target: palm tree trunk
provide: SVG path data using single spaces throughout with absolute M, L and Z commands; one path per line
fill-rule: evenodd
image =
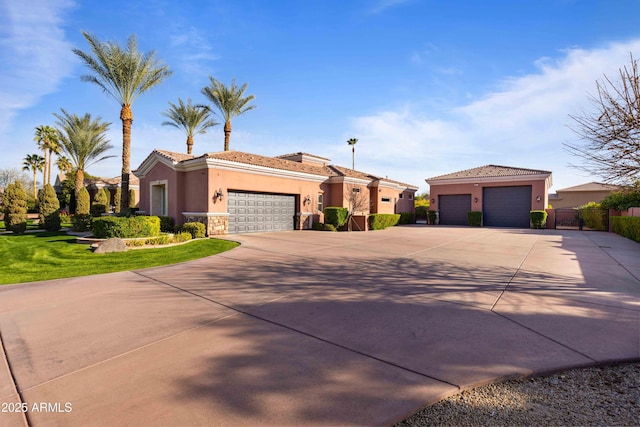
M 187 147 L 187 154 L 192 154 L 192 149 L 194 142 L 193 137 L 192 135 L 188 135 L 187 142 L 186 141 Z
M 224 147 L 224 151 L 229 151 L 229 146 L 230 136 L 232 129 L 231 123 L 228 119 L 225 124 L 224 130 L 225 136 Z
M 352 145 L 352 170 L 355 170 L 355 147 L 356 146 Z
M 46 183 L 47 165 L 47 150 L 45 147 L 43 150 L 44 159 L 43 170 L 43 187 Z
M 129 209 L 130 204 L 129 197 L 129 185 L 130 163 L 131 126 L 132 125 L 133 117 L 131 109 L 129 105 L 123 104 L 120 117 L 122 122 L 123 136 L 122 166 L 121 183 L 121 211 L 125 211 Z
M 79 168 L 76 170 L 75 183 L 75 193 L 76 199 L 77 201 L 79 191 L 81 190 L 84 185 L 84 173 L 83 169 Z
M 34 200 L 38 199 L 37 198 L 37 186 L 36 182 L 37 176 L 37 169 L 34 168 L 33 171 L 34 178 L 33 187 Z
M 48 156 L 49 154 L 48 160 L 47 179 L 47 184 L 50 184 L 51 182 L 51 167 L 53 150 L 49 149 L 48 152 L 49 150 Z

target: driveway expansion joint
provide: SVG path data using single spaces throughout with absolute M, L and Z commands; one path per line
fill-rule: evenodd
M 0 332 L 0 352 L 2 356 L 2 362 L 7 371 L 9 375 L 13 390 L 13 392 L 18 398 L 20 404 L 25 405 L 26 403 L 24 398 L 17 383 L 16 378 L 7 354 L 5 348 L 4 342 L 1 329 Z M 29 420 L 27 411 L 21 411 L 22 419 L 25 426 L 30 426 L 31 424 Z M 18 403 L 17 401 L 12 403 Z

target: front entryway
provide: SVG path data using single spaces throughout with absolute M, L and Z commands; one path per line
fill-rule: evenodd
M 296 211 L 296 196 L 279 194 L 229 191 L 228 196 L 229 228 L 228 232 L 231 234 L 272 231 L 276 231 L 293 230 Z

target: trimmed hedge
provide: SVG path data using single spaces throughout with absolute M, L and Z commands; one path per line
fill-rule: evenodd
M 7 231 L 11 231 L 15 234 L 21 234 L 25 232 L 27 227 L 27 195 L 20 182 L 16 181 L 15 183 L 8 185 L 3 194 L 4 212 L 4 220 Z
M 191 233 L 187 232 L 181 232 L 174 235 L 173 240 L 175 243 L 179 243 L 188 241 L 192 239 L 192 237 Z
M 48 231 L 57 231 L 61 228 L 59 212 L 60 205 L 55 190 L 50 184 L 46 184 L 40 191 L 38 195 L 39 217 L 40 227 L 41 227 Z
M 331 224 L 337 229 L 343 226 L 347 222 L 348 216 L 348 209 L 343 207 L 326 207 L 324 210 L 325 220 L 325 224 Z
M 436 223 L 437 217 L 437 211 L 433 210 L 429 210 L 428 212 L 427 210 L 428 218 L 427 216 L 428 222 L 428 224 L 433 225 L 437 224 Z
M 468 224 L 471 226 L 480 227 L 482 224 L 482 212 L 480 211 L 468 211 L 467 215 L 468 219 Z
M 142 216 L 120 217 L 111 216 L 107 217 L 93 218 L 92 225 L 93 236 L 97 238 L 110 238 L 114 237 L 123 238 L 152 237 L 160 235 L 160 219 L 156 216 Z
M 542 229 L 546 228 L 546 224 L 547 218 L 548 215 L 546 211 L 542 210 L 533 210 L 535 211 L 530 211 L 530 218 L 534 229 Z
M 75 231 L 82 232 L 90 230 L 92 222 L 93 217 L 89 214 L 76 214 L 71 217 L 72 229 Z
M 160 222 L 160 231 L 163 232 L 173 232 L 174 230 L 174 221 L 172 217 L 168 216 L 159 216 Z
M 416 220 L 427 220 L 427 213 L 428 207 L 426 206 L 415 206 L 415 214 Z
M 400 212 L 400 217 L 399 224 L 414 224 L 415 222 L 415 218 L 413 213 L 411 212 L 402 212 L 401 214 Z
M 628 238 L 637 242 L 640 242 L 640 217 L 632 217 L 612 216 L 610 220 L 613 232 L 622 236 Z
M 400 214 L 371 214 L 368 219 L 369 225 L 370 230 L 381 230 L 393 226 L 397 225 L 400 219 Z
M 333 232 L 337 231 L 336 227 L 334 225 L 330 224 L 325 224 L 318 222 L 317 222 L 312 225 L 312 229 L 318 231 L 333 231 Z
M 206 227 L 203 223 L 197 222 L 188 222 L 183 224 L 180 228 L 180 232 L 187 232 L 191 234 L 193 239 L 200 238 L 204 238 L 206 235 Z

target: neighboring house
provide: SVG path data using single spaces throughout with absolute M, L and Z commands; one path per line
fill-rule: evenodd
M 357 214 L 365 216 L 371 213 L 414 212 L 414 195 L 418 187 L 338 166 L 328 164 L 329 159 L 306 153 L 296 153 L 274 157 L 269 157 L 237 151 L 214 152 L 198 156 L 159 150 L 154 150 L 133 173 L 140 179 L 140 209 L 151 215 L 164 215 L 173 217 L 177 225 L 189 221 L 205 222 L 209 235 L 311 228 L 314 222 L 323 222 L 323 208 L 330 206 L 352 207 L 355 200 Z
M 593 182 L 557 190 L 556 194 L 549 194 L 549 202 L 553 208 L 575 208 L 586 204 L 590 202 L 599 202 L 613 192 L 621 190 L 623 188 L 616 185 Z
M 121 177 L 112 178 L 103 178 L 99 177 L 93 178 L 84 178 L 84 184 L 90 195 L 92 201 L 99 190 L 105 187 L 109 189 L 111 197 L 109 201 L 110 205 L 115 205 L 115 196 L 117 188 L 120 187 Z M 135 175 L 131 174 L 130 175 L 129 189 L 134 191 L 135 199 L 135 205 L 137 206 L 139 199 L 139 180 Z M 54 188 L 57 193 L 61 192 L 62 183 L 67 177 L 63 174 L 58 174 L 55 183 Z
M 468 225 L 467 211 L 483 211 L 483 225 L 501 227 L 530 227 L 530 210 L 543 210 L 547 207 L 548 191 L 552 184 L 552 173 L 548 171 L 493 165 L 484 166 L 426 179 L 426 182 L 430 185 L 431 209 L 439 211 L 439 223 L 445 225 Z

